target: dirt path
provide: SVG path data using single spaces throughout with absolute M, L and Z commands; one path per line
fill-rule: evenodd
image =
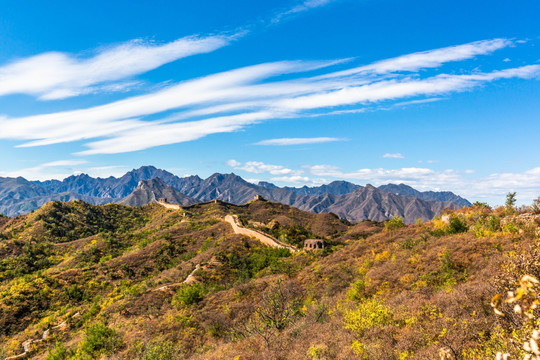
M 238 222 L 238 217 L 235 215 L 227 215 L 224 220 L 232 226 L 234 233 L 244 235 L 255 238 L 260 241 L 264 244 L 271 247 L 278 248 L 285 248 L 289 250 L 294 253 L 300 251 L 292 246 L 284 243 L 276 239 L 264 234 L 257 231 L 245 228 L 240 226 Z
M 196 271 L 200 269 L 200 264 L 197 264 L 195 268 L 186 278 L 183 282 L 179 283 L 175 283 L 161 286 L 161 287 L 151 290 L 154 291 L 160 291 L 165 290 L 171 287 L 174 287 L 179 286 L 183 284 L 189 284 L 191 279 Z

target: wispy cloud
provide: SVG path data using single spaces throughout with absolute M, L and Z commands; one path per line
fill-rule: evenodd
M 109 165 L 111 166 L 106 166 L 90 167 L 83 170 L 85 171 L 79 171 L 75 173 L 81 173 L 83 172 L 91 176 L 96 177 L 100 177 L 104 178 L 112 176 L 115 177 L 119 177 L 123 175 L 128 171 L 129 171 L 129 167 L 124 165 Z
M 228 44 L 236 36 L 215 35 L 217 36 L 200 37 L 192 36 L 179 39 L 170 43 L 160 44 L 138 40 L 134 40 L 115 46 L 103 48 L 94 51 L 94 55 L 90 57 L 56 52 L 49 52 L 26 58 L 17 60 L 0 68 L 0 95 L 15 94 L 25 94 L 34 95 L 44 100 L 59 99 L 95 91 L 97 86 L 103 84 L 102 88 L 107 91 L 122 90 L 134 82 L 110 84 L 156 68 L 173 61 L 192 55 L 211 52 Z
M 432 170 L 427 168 L 419 168 L 413 167 L 407 168 L 393 169 L 375 168 L 377 169 L 365 168 L 350 172 L 344 172 L 338 167 L 330 165 L 314 165 L 305 167 L 313 175 L 321 177 L 331 177 L 343 179 L 348 179 L 371 182 L 373 183 L 392 182 L 408 180 L 410 181 L 431 176 L 432 176 L 436 173 Z M 455 176 L 450 172 L 445 172 L 444 177 Z
M 439 97 L 434 97 L 436 98 L 431 98 L 415 100 L 400 102 L 393 104 L 394 107 L 405 106 L 422 104 L 436 102 L 440 101 L 445 100 L 445 98 Z
M 257 174 L 268 173 L 272 175 L 280 175 L 297 176 L 303 173 L 303 170 L 293 170 L 280 165 L 274 165 L 266 164 L 262 162 L 258 161 L 249 161 L 243 164 L 235 160 L 230 160 L 225 163 L 235 169 Z
M 329 137 L 315 137 L 313 138 L 283 138 L 263 140 L 254 144 L 259 145 L 282 146 L 297 145 L 314 144 L 332 142 L 343 141 L 345 140 L 341 138 Z
M 370 73 L 381 74 L 386 74 L 396 72 L 414 72 L 421 69 L 436 68 L 441 66 L 446 63 L 460 61 L 472 58 L 479 55 L 486 55 L 492 53 L 497 50 L 511 46 L 514 42 L 508 39 L 497 38 L 499 39 L 486 40 L 478 41 L 460 45 L 452 46 L 426 51 L 409 54 L 375 62 L 371 64 L 329 74 L 321 77 L 339 77 Z
M 405 157 L 400 153 L 387 153 L 382 156 L 384 158 L 400 159 L 402 159 Z
M 75 172 L 74 166 L 85 164 L 88 161 L 81 159 L 72 159 L 68 160 L 61 160 L 44 163 L 33 167 L 20 169 L 13 171 L 0 172 L 0 176 L 7 177 L 17 177 L 21 176 L 29 180 L 38 180 L 63 179 L 71 175 Z
M 305 0 L 299 3 L 298 3 L 290 8 L 282 11 L 275 15 L 272 19 L 272 23 L 277 23 L 288 17 L 301 13 L 317 8 L 325 6 L 333 2 L 335 2 L 338 0 Z
M 275 118 L 291 118 L 316 115 L 361 112 L 371 104 L 424 100 L 461 91 L 467 91 L 490 82 L 512 78 L 531 79 L 540 75 L 540 65 L 532 65 L 480 73 L 475 69 L 463 74 L 437 73 L 426 76 L 420 70 L 437 66 L 447 61 L 457 61 L 491 53 L 495 50 L 512 44 L 509 40 L 495 39 L 403 56 L 340 72 L 326 71 L 326 75 L 308 76 L 304 75 L 313 70 L 325 70 L 342 61 L 286 61 L 250 66 L 179 83 L 146 95 L 131 97 L 104 105 L 84 109 L 16 118 L 0 117 L 0 138 L 25 140 L 24 147 L 100 138 L 106 138 L 87 143 L 88 150 L 78 153 L 84 155 L 128 152 L 163 145 L 195 140 L 208 135 L 242 130 L 249 125 Z M 287 80 L 275 79 L 283 74 L 291 74 Z M 402 71 L 418 71 L 402 75 Z M 175 109 L 175 114 L 163 114 Z M 289 142 L 300 141 L 293 138 Z M 152 120 L 145 118 L 152 115 Z
M 305 184 L 311 182 L 311 180 L 309 177 L 297 175 L 292 175 L 294 176 L 289 176 L 273 177 L 269 180 L 273 181 L 287 183 L 301 184 Z

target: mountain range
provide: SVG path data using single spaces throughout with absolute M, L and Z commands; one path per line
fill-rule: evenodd
M 329 184 L 313 187 L 280 187 L 267 182 L 251 183 L 234 174 L 224 174 L 216 173 L 205 179 L 198 176 L 179 177 L 169 172 L 150 166 L 145 166 L 128 172 L 121 177 L 95 178 L 85 174 L 71 176 L 63 180 L 29 181 L 21 177 L 15 178 L 0 178 L 0 213 L 13 216 L 30 212 L 53 200 L 81 200 L 94 204 L 116 202 L 132 206 L 140 206 L 164 197 L 170 202 L 185 205 L 217 199 L 235 204 L 243 204 L 253 199 L 255 195 L 259 195 L 270 201 L 278 202 L 316 213 L 332 212 L 344 219 L 355 222 L 367 219 L 381 221 L 396 215 L 402 216 L 405 222 L 412 223 L 418 219 L 429 220 L 446 208 L 456 208 L 472 205 L 465 199 L 450 192 L 421 192 L 404 184 L 390 184 L 377 187 L 370 185 L 362 186 L 344 181 L 335 181 Z

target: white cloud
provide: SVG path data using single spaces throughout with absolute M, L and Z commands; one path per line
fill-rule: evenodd
M 271 181 L 281 182 L 288 183 L 304 184 L 312 181 L 309 179 L 311 178 L 307 177 L 298 175 L 292 175 L 294 176 L 289 176 L 275 177 L 271 178 Z
M 384 158 L 401 159 L 405 158 L 404 157 L 402 154 L 398 153 L 387 153 L 382 156 Z
M 44 167 L 49 167 L 68 166 L 73 166 L 83 164 L 88 162 L 85 160 L 79 159 L 77 160 L 61 160 L 45 163 L 39 166 Z
M 59 179 L 63 179 L 73 174 L 76 171 L 71 167 L 87 163 L 87 160 L 78 159 L 72 160 L 61 160 L 44 163 L 33 167 L 20 169 L 11 171 L 0 172 L 0 176 L 7 177 L 23 177 L 29 180 L 40 180 Z
M 328 137 L 316 137 L 314 138 L 283 138 L 263 140 L 254 144 L 257 145 L 267 145 L 278 146 L 299 145 L 312 144 L 342 141 L 344 140 L 340 138 Z
M 313 9 L 324 6 L 336 1 L 338 0 L 305 0 L 300 3 L 294 6 L 275 15 L 271 21 L 275 23 L 279 22 L 285 18 L 294 15 Z
M 110 165 L 112 166 L 107 166 L 91 167 L 84 170 L 84 172 L 93 177 L 97 177 L 106 178 L 112 176 L 117 178 L 122 176 L 129 170 L 129 166 L 119 165 Z
M 373 169 L 367 168 L 349 172 L 344 172 L 338 167 L 330 165 L 314 165 L 312 166 L 306 166 L 309 170 L 311 174 L 318 176 L 328 176 L 336 178 L 357 180 L 366 181 L 373 183 L 393 182 L 407 180 L 413 180 L 429 176 L 433 176 L 435 173 L 433 170 L 425 168 L 412 168 L 390 169 L 379 168 Z M 451 174 L 446 174 L 447 176 Z
M 211 134 L 238 131 L 249 125 L 270 119 L 345 113 L 364 111 L 369 104 L 408 99 L 412 102 L 435 101 L 424 97 L 446 95 L 455 92 L 469 90 L 492 81 L 511 78 L 534 78 L 540 74 L 540 64 L 481 73 L 472 70 L 469 74 L 451 75 L 442 73 L 422 78 L 421 73 L 404 75 L 397 72 L 405 70 L 419 70 L 423 67 L 432 67 L 447 61 L 461 60 L 490 52 L 510 44 L 507 40 L 495 39 L 408 55 L 363 66 L 372 73 L 361 75 L 357 67 L 348 72 L 329 72 L 326 77 L 316 76 L 301 76 L 305 72 L 324 69 L 343 60 L 317 62 L 287 61 L 250 66 L 179 83 L 149 94 L 132 97 L 96 107 L 16 118 L 0 117 L 0 138 L 26 140 L 18 146 L 26 147 L 100 138 L 87 143 L 88 150 L 79 152 L 84 155 L 128 152 L 163 145 L 195 140 Z M 281 80 L 274 78 L 284 74 L 296 74 L 293 79 Z M 386 74 L 379 76 L 373 73 L 395 71 L 390 79 Z M 158 115 L 171 110 L 178 111 L 174 114 Z M 151 115 L 155 116 L 153 120 L 145 119 Z M 293 137 L 289 142 L 300 141 Z M 312 110 L 319 110 L 318 114 L 313 114 Z
M 294 110 L 303 110 L 350 105 L 418 96 L 430 96 L 468 90 L 484 83 L 501 79 L 516 78 L 530 79 L 536 77 L 540 74 L 540 65 L 530 65 L 499 71 L 469 75 L 450 75 L 444 74 L 424 79 L 385 80 L 366 85 L 351 87 L 344 87 L 331 91 L 317 93 L 280 100 L 278 104 L 279 108 Z
M 304 172 L 301 170 L 293 170 L 280 165 L 274 165 L 266 164 L 262 162 L 258 161 L 249 161 L 243 164 L 235 160 L 230 160 L 226 163 L 235 169 L 257 174 L 268 173 L 272 175 L 283 175 L 298 176 Z
M 241 163 L 233 159 L 226 161 L 226 164 L 230 166 L 230 167 L 234 167 L 235 168 L 241 166 Z
M 400 102 L 394 104 L 393 106 L 397 107 L 400 106 L 405 106 L 422 104 L 436 102 L 446 99 L 444 98 L 437 97 L 435 98 L 431 98 L 415 100 Z
M 434 170 L 427 168 L 412 168 L 390 169 L 379 168 L 371 169 L 364 169 L 348 172 L 342 171 L 339 167 L 330 165 L 313 165 L 304 167 L 311 175 L 328 177 L 378 185 L 390 183 L 405 183 L 421 191 L 438 189 L 452 191 L 473 201 L 477 199 L 484 199 L 495 205 L 502 204 L 507 193 L 511 191 L 517 191 L 520 204 L 527 204 L 540 195 L 540 167 L 513 173 L 497 173 L 484 176 L 472 176 L 476 172 L 472 170 L 459 171 L 451 169 L 441 170 Z
M 195 140 L 211 134 L 232 132 L 240 129 L 247 125 L 256 123 L 260 121 L 272 118 L 273 114 L 269 112 L 259 112 L 219 117 L 198 121 L 169 124 L 141 123 L 141 125 L 117 135 L 114 138 L 92 142 L 86 145 L 91 149 L 76 153 L 80 155 L 108 154 L 121 153 L 135 151 L 163 145 Z
M 395 72 L 414 72 L 422 69 L 439 67 L 445 63 L 465 60 L 480 55 L 487 55 L 497 50 L 513 45 L 512 41 L 508 39 L 493 39 L 491 40 L 483 40 L 461 45 L 453 46 L 415 53 L 375 62 L 369 65 L 362 66 L 351 69 L 333 73 L 323 76 L 324 77 L 339 77 L 355 75 L 355 74 L 370 73 L 383 74 Z
M 422 167 L 412 167 L 392 169 L 382 168 L 365 168 L 352 171 L 343 171 L 340 167 L 328 164 L 304 165 L 299 169 L 293 169 L 280 165 L 269 165 L 259 161 L 253 161 L 242 163 L 235 160 L 230 160 L 226 163 L 235 169 L 260 174 L 265 173 L 276 176 L 270 177 L 270 181 L 315 186 L 330 182 L 334 180 L 346 180 L 356 183 L 365 184 L 369 183 L 378 186 L 390 183 L 404 183 L 422 191 L 434 190 L 439 191 L 451 191 L 472 201 L 478 200 L 487 201 L 494 205 L 502 204 L 507 193 L 515 190 L 518 194 L 518 203 L 523 204 L 529 204 L 540 195 L 540 167 L 513 173 L 498 173 L 487 175 L 476 175 L 475 171 L 470 169 L 462 171 L 451 169 L 438 170 Z
M 49 52 L 26 58 L 17 60 L 0 68 L 0 95 L 15 94 L 27 94 L 39 96 L 43 100 L 61 99 L 97 90 L 94 85 L 121 80 L 151 70 L 178 59 L 197 54 L 210 52 L 228 44 L 235 36 L 218 36 L 200 37 L 192 36 L 179 39 L 170 43 L 158 44 L 134 40 L 112 47 L 98 49 L 92 57 L 84 57 L 70 54 L 55 52 Z M 132 83 L 112 84 L 105 85 L 104 89 L 109 91 L 122 89 Z

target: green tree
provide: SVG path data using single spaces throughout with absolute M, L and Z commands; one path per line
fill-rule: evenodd
M 512 208 L 515 206 L 516 200 L 516 192 L 510 192 L 506 195 L 506 199 L 505 206 L 508 208 Z

